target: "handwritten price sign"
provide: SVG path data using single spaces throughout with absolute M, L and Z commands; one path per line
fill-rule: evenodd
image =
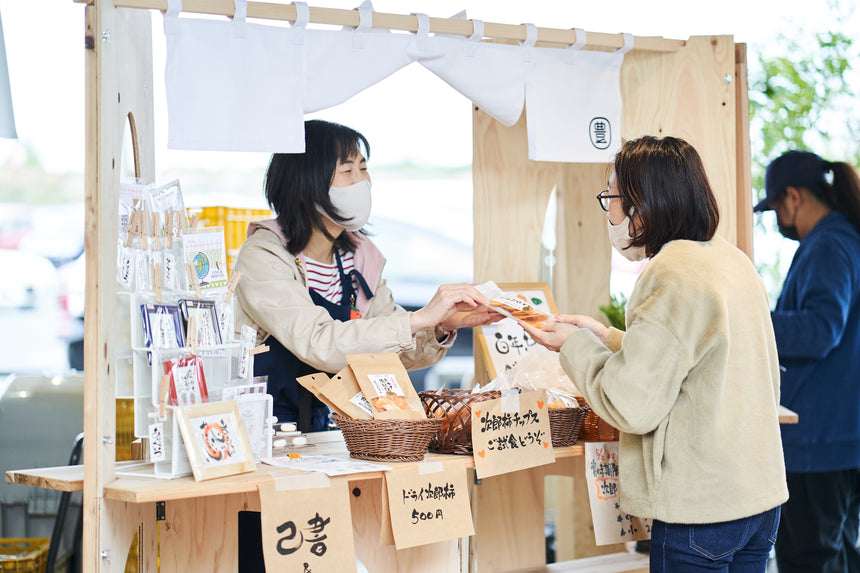
M 393 535 L 397 550 L 460 537 L 468 537 L 474 533 L 465 469 L 457 464 L 447 469 L 442 463 L 429 464 L 415 464 L 395 467 L 385 474 Z
M 472 412 L 472 440 L 476 471 L 479 478 L 487 477 L 551 463 L 555 460 L 552 447 L 545 390 L 510 395 L 478 403 Z

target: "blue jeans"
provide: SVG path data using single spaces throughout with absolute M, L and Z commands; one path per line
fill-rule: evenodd
M 674 524 L 653 520 L 650 550 L 650 573 L 684 573 L 701 571 L 735 573 L 765 573 L 769 553 L 776 539 L 780 515 L 780 506 L 763 513 L 732 521 L 708 524 Z

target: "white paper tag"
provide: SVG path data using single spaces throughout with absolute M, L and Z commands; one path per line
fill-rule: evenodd
M 238 365 L 237 376 L 240 378 L 249 378 L 251 375 L 251 352 L 256 345 L 256 339 L 257 335 L 256 330 L 248 325 L 242 325 L 241 330 L 241 336 L 242 340 L 240 360 Z
M 196 366 L 187 367 L 185 366 L 178 366 L 174 368 L 174 384 L 176 389 L 178 406 L 185 406 L 203 403 L 202 400 Z
M 135 268 L 136 286 L 137 290 L 149 290 L 149 258 L 146 252 L 141 250 L 135 250 Z
M 177 283 L 176 264 L 176 256 L 169 252 L 164 252 L 163 277 L 164 282 L 163 287 L 166 290 L 178 290 L 179 288 Z
M 163 461 L 166 457 L 164 445 L 164 437 L 163 422 L 157 422 L 155 423 L 149 424 L 148 428 L 150 460 L 154 462 Z
M 349 400 L 350 402 L 361 408 L 363 410 L 367 412 L 367 414 L 372 415 L 373 413 L 371 406 L 369 402 L 366 398 L 363 392 L 359 392 Z
M 131 250 L 122 246 L 120 253 L 120 258 L 118 268 L 118 282 L 123 288 L 130 289 L 131 285 L 133 268 Z
M 373 386 L 375 391 L 378 396 L 385 396 L 391 394 L 401 396 L 405 396 L 404 391 L 398 383 L 394 374 L 370 374 L 368 377 Z

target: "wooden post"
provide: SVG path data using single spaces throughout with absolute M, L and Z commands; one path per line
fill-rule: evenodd
M 754 261 L 753 232 L 751 157 L 751 150 L 749 124 L 749 103 L 746 50 L 746 44 L 735 44 L 735 70 L 737 157 L 737 217 L 738 235 L 737 246 L 742 250 Z
M 116 528 L 122 520 L 121 508 L 106 503 L 102 489 L 115 478 L 115 371 L 116 255 L 118 236 L 118 193 L 123 135 L 128 120 L 135 152 L 136 175 L 152 180 L 154 176 L 154 142 L 152 94 L 152 59 L 150 14 L 144 11 L 115 8 L 110 0 L 96 0 L 86 7 L 85 51 L 86 55 L 86 150 L 85 171 L 86 203 L 85 238 L 86 274 L 84 356 L 85 365 L 84 414 L 84 495 L 83 564 L 87 571 L 121 570 L 128 550 L 124 533 L 118 538 Z

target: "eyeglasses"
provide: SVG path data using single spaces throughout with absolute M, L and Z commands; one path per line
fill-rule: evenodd
M 608 212 L 610 200 L 614 198 L 623 198 L 623 195 L 614 195 L 610 194 L 608 189 L 597 194 L 596 197 L 601 207 L 604 211 Z

